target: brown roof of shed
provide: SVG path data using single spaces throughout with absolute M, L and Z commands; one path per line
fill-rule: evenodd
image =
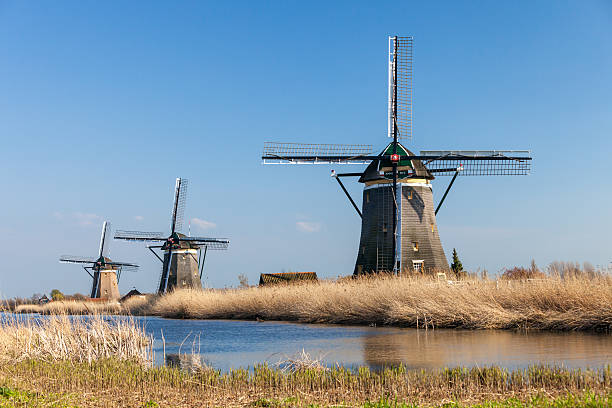
M 282 283 L 286 283 L 300 281 L 317 281 L 318 278 L 315 272 L 288 272 L 286 273 L 261 273 L 260 278 L 259 285 L 275 284 Z

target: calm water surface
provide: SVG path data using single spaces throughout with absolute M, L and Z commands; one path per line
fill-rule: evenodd
M 337 362 L 345 366 L 366 365 L 374 368 L 401 363 L 411 368 L 439 368 L 451 366 L 474 366 L 497 365 L 513 369 L 541 363 L 561 365 L 572 368 L 599 367 L 612 363 L 612 334 L 530 332 L 524 333 L 504 331 L 424 330 L 394 328 L 312 325 L 288 323 L 209 320 L 175 320 L 150 317 L 137 318 L 155 338 L 155 346 L 158 362 L 162 365 L 164 353 L 197 353 L 209 364 L 224 371 L 233 368 L 253 366 L 253 364 L 267 362 L 272 364 L 304 350 L 314 357 L 321 357 L 329 365 Z

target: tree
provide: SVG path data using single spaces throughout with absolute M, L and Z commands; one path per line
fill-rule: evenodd
M 245 274 L 239 274 L 238 277 L 239 283 L 239 287 L 242 288 L 247 288 L 249 287 L 248 278 Z
M 456 249 L 455 248 L 453 249 L 452 260 L 451 269 L 455 275 L 457 279 L 464 277 L 465 277 L 466 274 L 464 270 L 461 262 L 458 256 Z
M 64 300 L 64 296 L 62 292 L 57 289 L 53 289 L 50 294 L 53 301 L 59 301 Z

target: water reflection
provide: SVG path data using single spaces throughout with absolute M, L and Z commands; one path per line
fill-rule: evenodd
M 517 368 L 535 364 L 561 364 L 567 367 L 599 367 L 612 362 L 612 336 L 586 333 L 561 333 L 490 331 L 425 330 L 402 330 L 393 333 L 377 334 L 371 332 L 363 338 L 363 354 L 365 363 L 373 367 L 403 364 L 411 368 L 436 368 L 448 366 L 468 366 L 499 365 L 510 368 Z

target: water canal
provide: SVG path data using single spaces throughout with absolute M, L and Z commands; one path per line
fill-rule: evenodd
M 513 332 L 509 331 L 425 330 L 379 327 L 336 326 L 271 322 L 232 321 L 214 320 L 175 320 L 152 317 L 136 318 L 155 339 L 155 349 L 158 363 L 162 364 L 164 354 L 183 353 L 198 353 L 206 363 L 224 371 L 234 368 L 252 366 L 256 363 L 275 363 L 304 350 L 313 357 L 320 358 L 328 365 L 336 363 L 346 366 L 367 365 L 373 368 L 402 364 L 415 369 L 427 369 L 460 366 L 478 366 L 497 365 L 511 369 L 522 368 L 535 364 L 561 365 L 571 368 L 601 367 L 612 363 L 612 335 L 574 332 Z
M 304 351 L 329 366 L 337 364 L 347 367 L 366 365 L 374 369 L 402 364 L 411 369 L 432 369 L 461 366 L 499 366 L 511 369 L 523 368 L 537 364 L 557 365 L 569 368 L 598 368 L 612 364 L 612 335 L 583 332 L 519 332 L 495 330 L 458 330 L 440 329 L 430 330 L 402 328 L 304 324 L 280 322 L 262 322 L 227 320 L 178 320 L 155 317 L 132 317 L 154 340 L 156 363 L 161 365 L 167 362 L 166 355 L 173 359 L 178 354 L 190 354 L 189 358 L 180 358 L 184 362 L 201 361 L 224 372 L 234 368 L 244 368 L 266 362 L 272 365 Z M 31 319 L 35 320 L 48 318 L 37 314 L 22 314 L 0 313 L 3 318 Z M 108 319 L 123 319 L 128 317 L 112 316 Z M 72 318 L 89 318 L 81 316 Z

